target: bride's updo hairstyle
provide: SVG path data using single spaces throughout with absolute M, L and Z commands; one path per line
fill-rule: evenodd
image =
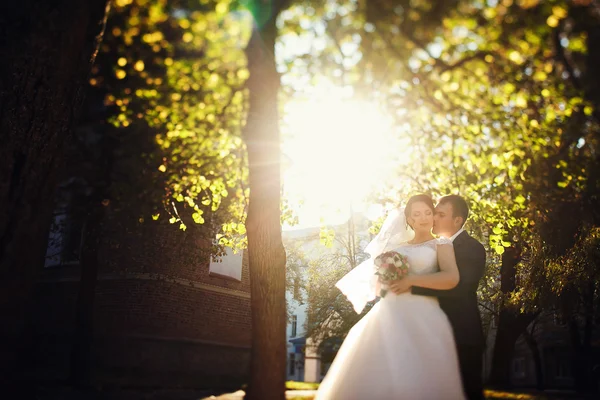
M 412 211 L 412 206 L 416 203 L 421 202 L 425 204 L 430 208 L 433 213 L 435 208 L 432 198 L 428 195 L 424 194 L 420 194 L 416 195 L 410 197 L 405 207 L 404 212 L 407 223 L 407 226 L 413 229 L 408 222 Z

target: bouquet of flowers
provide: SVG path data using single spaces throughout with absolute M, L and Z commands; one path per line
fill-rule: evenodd
M 378 277 L 379 282 L 383 285 L 380 291 L 380 297 L 384 298 L 388 291 L 387 288 L 391 282 L 404 278 L 409 272 L 409 265 L 407 259 L 407 257 L 394 251 L 389 251 L 379 255 L 375 258 L 374 263 L 377 268 L 375 273 Z

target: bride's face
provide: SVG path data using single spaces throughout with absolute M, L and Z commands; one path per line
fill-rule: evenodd
M 433 225 L 433 211 L 426 203 L 422 202 L 416 202 L 411 207 L 410 214 L 408 220 L 408 222 L 415 232 L 431 232 Z

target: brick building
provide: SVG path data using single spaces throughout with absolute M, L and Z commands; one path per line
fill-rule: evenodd
M 577 361 L 569 325 L 553 311 L 547 311 L 541 313 L 527 328 L 527 335 L 521 334 L 515 344 L 510 367 L 509 376 L 510 386 L 516 388 L 538 388 L 546 390 L 576 390 L 576 364 L 581 361 Z M 595 316 L 591 327 L 590 348 L 587 354 L 589 364 L 583 373 L 589 374 L 590 384 L 600 393 L 600 328 L 600 316 Z M 484 380 L 488 381 L 491 372 L 495 339 L 498 327 L 496 318 L 492 317 L 489 320 L 487 347 L 484 356 Z M 582 328 L 585 321 L 579 320 L 581 339 L 584 334 Z M 482 311 L 485 321 L 490 315 Z
M 96 384 L 200 387 L 236 384 L 244 381 L 249 360 L 251 334 L 249 277 L 246 257 L 230 253 L 219 263 L 210 262 L 197 239 L 167 223 L 152 222 L 136 225 L 132 230 L 112 229 L 110 211 L 99 256 L 100 261 L 94 308 L 93 374 Z M 36 336 L 36 375 L 44 379 L 61 380 L 68 375 L 80 271 L 78 261 L 48 262 L 36 290 L 33 325 Z
M 156 176 L 156 166 L 141 159 L 140 153 L 153 151 L 152 136 L 142 132 L 136 137 L 130 133 L 121 136 L 132 144 L 120 142 L 112 151 L 114 161 L 108 170 L 110 181 L 101 224 L 100 241 L 97 250 L 98 270 L 93 309 L 89 313 L 93 315 L 92 378 L 95 385 L 213 388 L 238 385 L 246 381 L 249 363 L 251 339 L 250 288 L 247 258 L 241 253 L 228 253 L 221 262 L 213 262 L 208 251 L 210 237 L 204 225 L 191 226 L 184 232 L 175 224 L 169 224 L 164 215 L 156 221 L 150 218 L 149 202 L 160 203 L 164 185 Z M 73 205 L 89 194 L 89 183 L 101 182 L 96 170 L 97 161 L 105 157 L 106 151 L 88 163 L 89 173 L 84 170 L 86 160 L 73 160 L 70 176 L 59 191 L 54 222 L 61 227 L 51 231 L 46 262 L 36 289 L 31 324 L 33 339 L 31 370 L 36 379 L 55 381 L 68 378 L 76 325 L 76 308 L 82 270 L 79 255 L 84 219 Z M 81 136 L 87 138 L 92 149 L 100 148 L 94 143 L 95 125 Z
M 528 342 L 522 334 L 516 344 L 510 374 L 511 384 L 516 387 L 535 387 L 539 378 L 544 389 L 575 389 L 575 367 L 576 359 L 571 337 L 567 323 L 555 313 L 549 312 L 543 314 L 528 327 L 532 339 Z M 596 390 L 600 390 L 600 375 L 598 371 L 600 367 L 600 316 L 596 316 L 592 321 L 590 347 L 588 355 L 590 364 L 584 373 L 588 373 Z M 538 352 L 541 370 L 541 377 L 536 370 L 535 359 L 532 346 L 536 347 Z M 579 321 L 582 327 L 584 321 Z M 583 337 L 583 330 L 579 333 Z

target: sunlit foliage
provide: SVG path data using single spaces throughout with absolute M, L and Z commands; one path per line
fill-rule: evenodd
M 248 77 L 244 50 L 250 34 L 250 18 L 248 12 L 232 10 L 232 1 L 169 2 L 162 0 L 118 0 L 113 10 L 102 51 L 114 59 L 111 71 L 97 70 L 91 81 L 92 85 L 104 85 L 110 91 L 105 103 L 118 109 L 111 121 L 115 126 L 125 128 L 133 124 L 148 126 L 148 130 L 156 132 L 155 141 L 163 157 L 155 160 L 155 167 L 165 175 L 164 213 L 171 223 L 177 223 L 184 231 L 189 223 L 208 224 L 216 232 L 220 244 L 236 248 L 244 246 L 245 236 L 244 218 L 248 192 L 246 185 L 248 169 L 240 133 L 245 120 L 246 100 L 245 82 Z M 156 213 L 152 217 L 158 219 L 161 213 Z
M 314 1 L 299 1 L 281 14 L 276 52 L 285 101 L 326 79 L 352 90 L 356 97 L 386 103 L 395 120 L 395 133 L 410 140 L 411 153 L 398 169 L 398 180 L 373 194 L 373 202 L 392 203 L 420 190 L 434 194 L 459 193 L 471 199 L 472 213 L 470 229 L 487 244 L 491 252 L 490 288 L 498 272 L 499 258 L 507 247 L 518 246 L 532 252 L 522 263 L 522 272 L 534 283 L 538 278 L 559 285 L 546 265 L 563 265 L 599 220 L 594 205 L 598 198 L 598 97 L 590 61 L 591 47 L 590 31 L 598 20 L 598 11 L 590 1 L 485 0 L 435 2 L 426 0 Z M 109 87 L 106 103 L 119 111 L 111 122 L 123 128 L 141 121 L 157 132 L 155 140 L 163 155 L 155 167 L 166 176 L 165 207 L 168 219 L 185 229 L 189 221 L 215 226 L 223 245 L 244 246 L 247 167 L 240 133 L 246 118 L 247 96 L 244 84 L 249 75 L 243 50 L 250 36 L 249 14 L 232 1 L 168 2 L 164 0 L 118 0 L 115 4 L 103 49 L 114 57 L 111 71 L 96 71 L 91 84 Z M 293 218 L 292 211 L 283 203 L 283 218 Z M 565 244 L 546 232 L 570 238 Z M 540 265 L 531 261 L 539 254 L 545 254 Z M 546 273 L 532 274 L 536 264 Z M 555 221 L 582 221 L 563 225 Z M 573 214 L 563 210 L 582 210 Z
M 412 153 L 409 162 L 399 165 L 398 181 L 374 194 L 373 201 L 394 204 L 413 192 L 424 191 L 437 195 L 460 193 L 471 200 L 472 217 L 468 228 L 490 247 L 490 269 L 480 295 L 486 300 L 497 300 L 500 259 L 506 248 L 516 246 L 522 250 L 520 269 L 520 290 L 513 294 L 512 301 L 524 308 L 544 304 L 542 287 L 557 295 L 568 271 L 597 273 L 597 265 L 576 263 L 580 268 L 571 267 L 592 226 L 598 226 L 598 144 L 598 85 L 592 71 L 593 58 L 590 34 L 599 21 L 599 10 L 589 1 L 484 0 L 447 2 L 374 0 L 370 1 L 322 1 L 299 4 L 283 15 L 282 37 L 294 44 L 297 36 L 310 39 L 311 46 L 297 48 L 285 59 L 283 82 L 294 88 L 326 76 L 341 85 L 351 86 L 358 98 L 384 99 L 396 119 L 397 134 L 410 137 Z

